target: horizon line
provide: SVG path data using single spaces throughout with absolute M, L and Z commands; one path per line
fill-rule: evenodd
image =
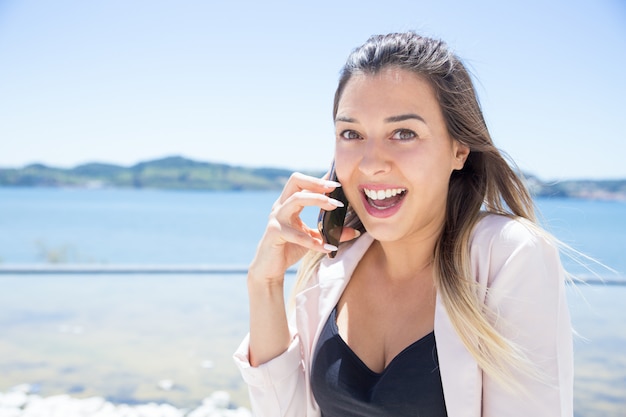
M 327 168 L 293 168 L 281 166 L 263 165 L 258 165 L 254 166 L 250 165 L 219 161 L 204 160 L 179 154 L 169 154 L 169 155 L 138 160 L 133 163 L 125 163 L 97 160 L 93 160 L 74 164 L 70 166 L 61 164 L 57 164 L 38 161 L 23 164 L 20 166 L 4 166 L 0 165 L 0 169 L 24 169 L 33 166 L 40 165 L 49 168 L 68 170 L 75 169 L 82 166 L 95 164 L 110 165 L 125 168 L 131 168 L 136 165 L 168 159 L 175 158 L 179 158 L 194 162 L 228 166 L 238 168 L 265 169 L 277 169 L 294 172 L 325 172 Z M 540 179 L 545 183 L 568 181 L 626 181 L 626 173 L 622 176 L 590 177 L 583 177 L 565 176 L 547 179 L 546 178 L 526 170 L 521 170 L 522 174 L 526 177 L 534 177 Z

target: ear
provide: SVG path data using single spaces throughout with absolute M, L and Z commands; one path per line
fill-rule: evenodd
M 454 158 L 452 166 L 453 170 L 459 170 L 463 169 L 465 163 L 470 152 L 469 146 L 463 144 L 456 140 L 453 140 L 453 148 Z

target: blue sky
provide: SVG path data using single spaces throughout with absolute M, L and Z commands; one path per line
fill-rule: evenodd
M 129 164 L 169 155 L 247 166 L 274 166 L 295 169 L 324 169 L 329 165 L 333 152 L 332 98 L 340 69 L 348 53 L 372 34 L 410 30 L 445 39 L 467 63 L 476 77 L 481 102 L 495 143 L 512 157 L 520 167 L 545 179 L 582 178 L 626 178 L 626 75 L 626 3 L 620 0 L 434 1 L 284 1 L 38 0 L 0 0 L 0 167 L 15 167 L 34 162 L 66 167 L 92 161 Z

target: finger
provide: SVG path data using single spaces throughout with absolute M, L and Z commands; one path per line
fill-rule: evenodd
M 315 206 L 328 211 L 334 210 L 339 207 L 343 207 L 344 203 L 336 199 L 334 199 L 324 194 L 313 193 L 306 191 L 299 191 L 290 196 L 284 203 L 275 207 L 275 217 L 282 222 L 290 222 L 299 216 L 304 207 Z
M 281 237 L 284 242 L 290 244 L 294 244 L 310 250 L 327 253 L 333 251 L 337 251 L 336 247 L 324 243 L 318 231 L 307 227 L 299 230 L 291 227 L 285 227 L 281 232 Z
M 303 191 L 307 191 L 315 193 L 321 193 L 323 194 L 328 193 L 340 185 L 338 182 L 306 175 L 301 173 L 293 173 L 285 185 L 278 202 L 282 203 L 295 193 Z

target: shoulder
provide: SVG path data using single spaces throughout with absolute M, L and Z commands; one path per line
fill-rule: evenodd
M 485 214 L 481 220 L 479 220 L 475 226 L 470 239 L 470 247 L 472 252 L 489 250 L 492 254 L 504 256 L 510 255 L 514 251 L 526 246 L 550 250 L 555 249 L 554 240 L 549 233 L 544 230 L 539 226 L 529 220 L 494 214 Z
M 497 243 L 523 243 L 545 238 L 547 235 L 540 227 L 525 219 L 516 218 L 497 214 L 485 213 L 481 219 L 476 224 L 472 233 L 471 245 L 484 244 L 488 242 Z
M 558 249 L 553 238 L 539 226 L 525 219 L 521 219 L 495 214 L 487 214 L 476 224 L 470 239 L 470 253 L 472 265 L 477 280 L 490 284 L 503 270 L 514 270 L 521 273 L 534 271 L 538 266 L 549 267 L 554 270 L 560 268 L 560 259 Z

